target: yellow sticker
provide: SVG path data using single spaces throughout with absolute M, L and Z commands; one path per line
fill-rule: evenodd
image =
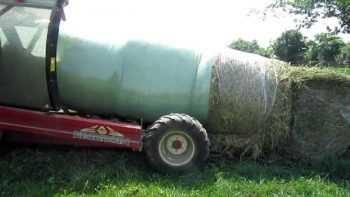
M 50 63 L 50 72 L 55 72 L 56 68 L 56 59 L 53 57 L 52 56 Z

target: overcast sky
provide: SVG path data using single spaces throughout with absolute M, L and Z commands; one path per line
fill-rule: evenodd
M 91 25 L 97 25 L 97 29 L 106 25 L 114 29 L 109 36 L 126 36 L 141 37 L 147 39 L 165 40 L 177 43 L 198 43 L 205 42 L 211 45 L 219 46 L 227 45 L 232 41 L 239 38 L 250 40 L 256 39 L 263 46 L 267 46 L 271 40 L 275 39 L 284 31 L 295 28 L 294 17 L 283 14 L 276 18 L 272 16 L 263 21 L 260 15 L 250 13 L 251 9 L 262 10 L 268 5 L 271 0 L 246 0 L 242 1 L 234 0 L 213 0 L 209 1 L 201 0 L 149 0 L 145 1 L 133 0 L 115 0 L 111 1 L 105 0 L 71 0 L 67 10 L 67 20 L 74 15 L 74 18 L 81 21 L 85 21 L 86 26 Z M 319 22 L 313 29 L 302 29 L 304 35 L 311 37 L 316 33 L 325 32 L 327 24 L 334 24 L 334 22 Z M 93 16 L 93 22 L 86 20 L 86 16 Z M 90 29 L 90 34 L 95 37 L 99 32 L 94 32 Z M 350 41 L 350 35 L 343 35 L 345 40 Z M 69 7 L 75 8 L 78 12 L 74 11 L 70 12 Z M 86 31 L 84 28 L 76 31 Z M 105 20 L 107 15 L 110 20 Z M 81 7 L 82 2 L 85 7 Z

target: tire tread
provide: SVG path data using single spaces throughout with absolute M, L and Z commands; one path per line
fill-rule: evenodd
M 188 115 L 184 114 L 173 113 L 168 115 L 163 116 L 152 124 L 149 128 L 145 131 L 143 141 L 147 159 L 152 168 L 156 169 L 162 173 L 173 174 L 182 174 L 190 172 L 201 166 L 207 158 L 209 153 L 209 148 L 210 144 L 207 133 L 205 129 L 199 121 L 192 117 Z M 191 135 L 198 145 L 197 152 L 193 158 L 194 162 L 178 167 L 169 166 L 158 157 L 154 145 L 156 139 L 164 132 L 174 126 L 183 127 Z

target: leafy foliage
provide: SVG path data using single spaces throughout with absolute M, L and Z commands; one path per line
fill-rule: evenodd
M 272 47 L 268 46 L 270 47 L 265 48 L 261 48 L 257 51 L 257 55 L 258 54 L 262 56 L 270 58 L 273 57 L 273 51 Z
M 329 33 L 320 33 L 322 34 L 317 34 L 315 37 L 315 42 L 317 46 L 316 48 L 317 52 L 317 57 L 318 61 L 323 62 L 335 62 L 336 60 L 336 56 L 340 53 L 341 49 L 344 45 L 344 43 L 340 37 L 333 35 Z
M 338 61 L 343 63 L 344 64 L 350 64 L 350 43 L 349 43 L 345 45 L 341 48 L 340 55 L 339 53 L 337 60 L 338 58 Z
M 234 40 L 229 46 L 230 48 L 246 52 L 253 53 L 264 56 L 265 57 L 271 57 L 273 53 L 271 48 L 269 47 L 265 49 L 265 48 L 260 47 L 257 41 L 257 40 L 248 41 L 240 38 L 241 39 Z
M 259 46 L 258 42 L 255 40 L 251 41 L 247 41 L 240 38 L 232 42 L 229 47 L 233 49 L 234 49 L 247 52 L 254 53 L 258 51 L 260 47 Z
M 332 30 L 336 32 L 350 33 L 350 0 L 276 0 L 271 4 L 267 7 L 271 9 L 281 8 L 286 11 L 293 14 L 300 15 L 304 15 L 304 20 L 301 21 L 301 26 L 306 27 L 310 27 L 316 22 L 319 17 L 326 18 L 331 18 L 336 17 L 339 21 L 339 26 Z
M 316 62 L 317 61 L 318 53 L 318 48 L 316 42 L 311 40 L 308 40 L 306 43 L 307 49 L 304 54 L 304 60 L 305 60 L 309 62 L 309 64 L 313 62 Z
M 290 62 L 293 64 L 304 64 L 325 66 L 336 65 L 350 65 L 350 43 L 346 43 L 339 37 L 333 33 L 323 33 L 317 34 L 313 40 L 306 39 L 298 30 L 290 30 L 283 33 L 266 48 L 260 47 L 256 40 L 251 41 L 247 41 L 243 39 L 238 39 L 232 42 L 229 47 L 234 49 L 257 54 L 266 57 L 276 57 L 284 61 Z
M 297 63 L 300 59 L 302 59 L 303 54 L 306 50 L 306 46 L 305 39 L 301 33 L 297 30 L 290 30 L 285 32 L 274 42 L 272 46 L 274 54 L 280 59 L 289 62 L 293 63 Z

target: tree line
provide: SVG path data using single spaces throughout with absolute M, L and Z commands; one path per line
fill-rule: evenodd
M 308 28 L 315 24 L 320 18 L 335 18 L 338 22 L 337 26 L 334 28 L 327 27 L 329 31 L 328 33 L 321 33 L 315 36 L 314 40 L 308 40 L 297 30 L 290 30 L 285 32 L 270 44 L 266 49 L 259 46 L 256 40 L 250 41 L 239 39 L 231 43 L 230 47 L 236 49 L 259 54 L 268 57 L 274 57 L 291 63 L 296 65 L 301 64 L 306 64 L 323 66 L 332 65 L 346 65 L 350 66 L 350 43 L 346 43 L 336 34 L 340 32 L 350 33 L 350 0 L 273 0 L 271 4 L 266 7 L 264 14 L 277 11 L 283 11 L 293 15 L 302 16 L 303 19 L 299 21 L 299 28 Z
M 231 48 L 260 55 L 271 58 L 276 58 L 290 63 L 294 65 L 306 64 L 315 66 L 339 66 L 350 65 L 350 43 L 346 43 L 340 37 L 333 33 L 323 33 L 317 34 L 313 40 L 307 39 L 299 30 L 289 30 L 282 33 L 276 40 L 272 41 L 268 47 L 264 48 L 260 46 L 256 40 L 250 41 L 239 39 L 233 41 L 229 46 Z

